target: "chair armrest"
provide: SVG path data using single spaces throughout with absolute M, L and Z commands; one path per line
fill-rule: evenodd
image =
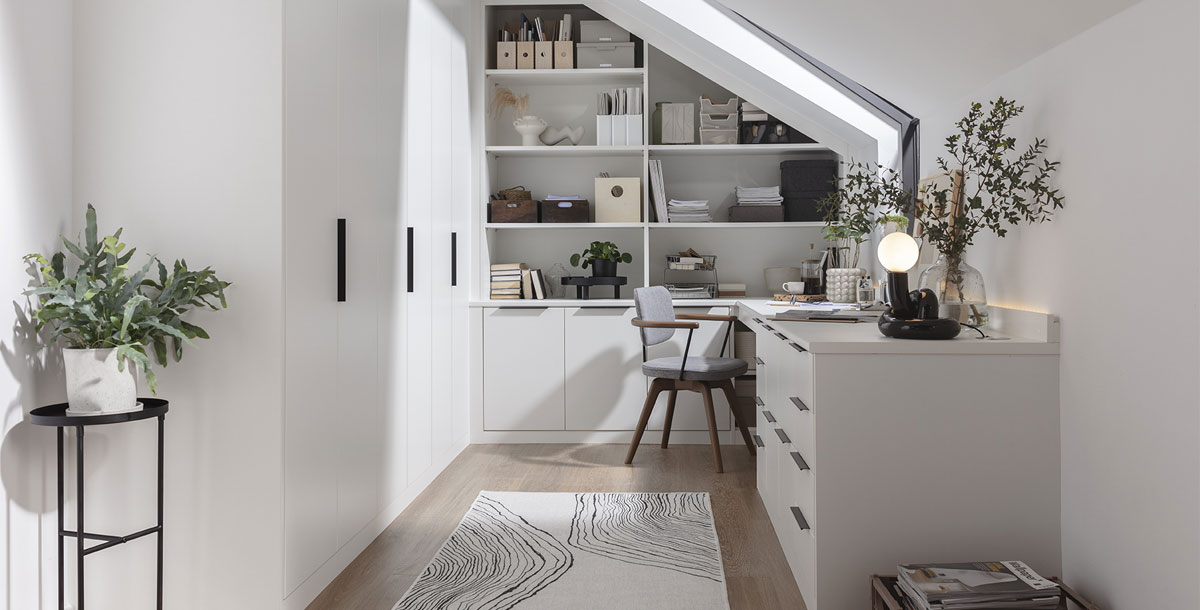
M 722 321 L 727 321 L 729 322 L 737 320 L 736 316 L 731 315 L 711 314 L 676 314 L 676 318 L 682 320 Z
M 648 321 L 638 318 L 634 318 L 631 322 L 633 326 L 641 328 L 683 329 L 695 329 L 699 328 L 699 324 L 695 322 L 679 321 Z

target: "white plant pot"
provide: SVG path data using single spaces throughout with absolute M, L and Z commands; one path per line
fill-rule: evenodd
M 547 123 L 538 117 L 527 115 L 513 121 L 514 128 L 522 137 L 522 146 L 539 146 L 543 144 L 538 137 L 547 127 Z
M 125 371 L 119 370 L 116 349 L 76 349 L 64 348 L 63 353 L 69 409 L 67 413 L 71 415 L 100 415 L 132 411 L 140 408 L 136 398 L 136 368 L 132 362 L 126 362 Z

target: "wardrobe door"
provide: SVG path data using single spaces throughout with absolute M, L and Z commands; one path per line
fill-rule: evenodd
M 327 25 L 337 21 L 337 5 L 321 0 L 290 0 L 285 15 L 285 82 L 284 169 L 285 193 L 283 217 L 285 362 L 284 369 L 284 593 L 290 593 L 338 550 L 338 521 L 337 498 L 338 451 L 328 425 L 341 417 L 330 409 L 338 401 L 334 354 L 338 354 L 337 252 L 337 113 L 336 66 L 337 30 Z
M 431 327 L 432 333 L 432 390 L 440 405 L 431 412 L 432 456 L 441 456 L 449 450 L 452 442 L 453 397 L 455 365 L 452 350 L 452 258 L 452 240 L 454 203 L 451 186 L 463 176 L 455 176 L 456 163 L 453 157 L 452 134 L 447 132 L 447 121 L 437 121 L 439 129 L 430 137 L 431 189 L 434 194 L 430 200 L 432 256 L 430 273 L 432 296 Z M 456 39 L 454 30 L 441 11 L 435 10 L 425 25 L 430 35 L 432 54 L 428 61 L 432 67 L 428 89 L 422 93 L 431 96 L 430 105 L 440 114 L 448 115 L 447 105 L 452 98 L 452 67 L 450 49 Z
M 406 88 L 407 96 L 403 163 L 405 167 L 403 186 L 405 190 L 407 289 L 406 327 L 408 332 L 405 340 L 407 355 L 406 422 L 408 484 L 412 483 L 431 465 L 432 455 L 433 366 L 432 353 L 434 308 L 432 299 L 434 243 L 432 224 L 434 201 L 433 167 L 434 111 L 431 89 L 433 66 L 432 34 L 429 27 L 437 12 L 427 0 L 413 0 L 409 6 L 406 57 Z
M 472 150 L 470 96 L 467 44 L 461 36 L 452 36 L 450 47 L 445 53 L 451 63 L 451 93 L 448 107 L 451 118 L 449 128 L 452 160 L 450 187 L 451 200 L 448 206 L 451 224 L 450 228 L 452 239 L 450 271 L 453 282 L 450 297 L 451 326 L 450 331 L 451 354 L 451 438 L 453 442 L 464 442 L 470 431 L 469 387 L 473 375 L 481 375 L 482 371 L 470 370 L 470 335 L 469 280 L 471 244 L 470 206 L 475 175 Z M 460 31 L 467 31 L 470 20 L 468 16 L 476 4 L 462 1 L 442 10 L 460 25 Z

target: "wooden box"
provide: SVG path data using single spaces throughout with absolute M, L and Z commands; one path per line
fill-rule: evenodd
M 572 69 L 575 67 L 574 60 L 574 41 L 553 41 L 554 57 L 554 69 Z
M 642 198 L 641 179 L 637 177 L 610 177 L 608 178 L 595 178 L 596 222 L 614 223 L 637 222 L 641 221 Z
M 534 223 L 539 222 L 539 210 L 536 202 L 532 200 L 491 200 L 488 206 L 488 222 L 497 223 Z
M 541 223 L 586 223 L 590 221 L 589 212 L 589 204 L 587 200 L 581 199 L 577 200 L 545 200 L 540 202 Z
M 552 69 L 554 60 L 554 43 L 551 41 L 534 41 L 535 52 L 534 69 Z
M 497 42 L 496 57 L 496 69 L 516 69 L 516 41 L 501 41 Z

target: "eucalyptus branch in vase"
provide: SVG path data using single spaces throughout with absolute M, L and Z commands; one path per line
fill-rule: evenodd
M 844 164 L 846 168 L 845 176 L 838 179 L 838 188 L 820 201 L 818 205 L 825 219 L 824 236 L 835 244 L 842 265 L 849 261 L 849 267 L 858 267 L 861 245 L 877 224 L 900 218 L 906 221 L 898 212 L 909 207 L 912 199 L 910 191 L 905 188 L 901 174 L 893 169 L 866 163 L 852 162 Z M 846 255 L 842 258 L 841 250 L 846 250 Z

